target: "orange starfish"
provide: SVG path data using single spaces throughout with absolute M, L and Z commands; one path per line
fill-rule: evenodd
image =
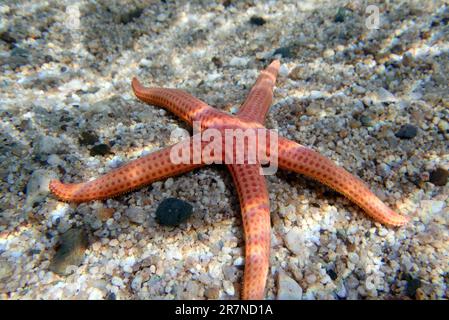
M 262 71 L 244 103 L 236 116 L 230 115 L 209 106 L 205 103 L 180 90 L 160 88 L 145 88 L 134 78 L 131 83 L 135 94 L 142 101 L 162 107 L 174 113 L 191 125 L 195 121 L 201 121 L 201 133 L 208 129 L 215 129 L 222 133 L 227 129 L 246 129 L 255 130 L 264 129 L 263 123 L 272 101 L 274 86 L 280 64 L 276 59 L 266 69 Z M 238 191 L 244 228 L 245 246 L 245 269 L 242 293 L 242 299 L 263 299 L 269 266 L 270 240 L 270 225 L 269 198 L 264 176 L 260 174 L 261 160 L 254 163 L 248 162 L 248 152 L 244 152 L 244 163 L 227 163 Z M 182 142 L 191 151 L 189 162 L 174 164 L 170 155 L 179 144 L 157 151 L 118 168 L 92 181 L 76 184 L 64 184 L 56 180 L 50 182 L 50 190 L 59 198 L 65 201 L 82 202 L 113 197 L 162 179 L 185 172 L 210 163 L 213 159 L 227 157 L 235 158 L 236 149 L 206 156 L 198 163 L 193 162 L 194 136 Z M 341 193 L 359 206 L 376 221 L 392 226 L 404 225 L 409 219 L 395 213 L 370 191 L 362 181 L 328 159 L 308 148 L 282 137 L 278 137 L 277 161 L 280 168 L 303 174 L 320 182 Z

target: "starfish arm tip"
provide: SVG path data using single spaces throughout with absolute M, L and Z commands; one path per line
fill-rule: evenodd
M 131 86 L 134 92 L 137 93 L 135 92 L 140 91 L 144 88 L 143 87 L 137 78 L 138 77 L 133 77 L 131 82 Z
M 278 59 L 274 59 L 276 60 L 273 60 L 269 66 L 272 67 L 276 68 L 277 70 L 280 66 L 280 60 Z

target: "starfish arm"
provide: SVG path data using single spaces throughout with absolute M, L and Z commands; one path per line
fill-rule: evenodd
M 164 108 L 175 114 L 191 125 L 193 121 L 201 121 L 209 119 L 213 116 L 219 116 L 221 113 L 200 100 L 181 90 L 177 89 L 155 88 L 146 88 L 135 78 L 132 79 L 132 88 L 137 98 L 147 103 L 159 106 Z
M 344 169 L 336 165 L 330 160 L 316 152 L 306 147 L 284 138 L 279 138 L 279 142 L 278 159 L 280 168 L 290 170 L 302 174 L 319 181 L 337 191 L 345 196 L 360 207 L 370 216 L 375 220 L 384 224 L 392 226 L 401 226 L 408 222 L 407 218 L 396 213 L 387 206 L 372 192 L 369 189 L 362 180 L 352 175 Z
M 71 184 L 64 184 L 57 180 L 50 181 L 49 188 L 52 193 L 58 198 L 64 201 L 77 202 L 76 203 L 109 198 L 120 195 L 149 184 L 155 181 L 186 172 L 190 171 L 198 167 L 202 166 L 202 163 L 193 163 L 191 156 L 193 153 L 193 140 L 191 137 L 174 145 L 157 151 L 135 160 L 106 174 L 88 182 Z M 171 157 L 175 154 L 173 150 L 176 147 L 190 147 L 190 159 L 184 163 L 174 164 Z
M 238 192 L 244 228 L 245 246 L 245 268 L 242 295 L 242 299 L 258 300 L 263 299 L 269 265 L 270 243 L 270 210 L 268 193 L 264 176 L 260 175 L 259 170 L 260 166 L 257 164 L 250 165 L 246 164 L 236 165 L 228 165 Z
M 243 119 L 255 121 L 261 123 L 263 123 L 272 101 L 273 95 L 273 90 L 280 65 L 279 60 L 274 60 L 266 69 L 261 72 L 245 101 L 239 110 L 237 116 Z

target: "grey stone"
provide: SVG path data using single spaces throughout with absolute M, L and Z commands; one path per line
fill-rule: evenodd
M 277 300 L 301 300 L 303 291 L 299 284 L 291 278 L 281 269 L 278 273 L 277 286 L 278 284 Z

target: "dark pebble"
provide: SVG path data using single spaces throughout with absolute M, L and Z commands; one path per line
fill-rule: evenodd
M 417 289 L 420 288 L 421 284 L 421 283 L 420 279 L 416 279 L 410 276 L 407 276 L 406 281 L 406 293 L 408 297 L 414 298 L 416 294 Z
M 176 226 L 185 221 L 190 217 L 193 211 L 192 205 L 185 201 L 175 198 L 167 198 L 162 201 L 159 205 L 156 211 L 156 219 L 159 224 L 167 226 Z
M 273 52 L 273 56 L 277 55 L 281 55 L 284 58 L 292 58 L 293 56 L 293 55 L 292 51 L 290 47 L 282 47 L 277 49 L 276 49 L 274 53 Z
M 38 254 L 42 251 L 38 249 L 30 249 L 28 252 L 28 253 L 30 256 Z
M 7 43 L 9 44 L 13 44 L 17 42 L 17 41 L 14 37 L 13 38 L 9 32 L 4 32 L 0 34 L 0 40 L 2 40 Z
M 232 1 L 230 0 L 224 0 L 223 3 L 222 3 L 225 8 L 230 7 L 228 6 L 232 5 Z
M 93 145 L 98 142 L 98 136 L 92 131 L 85 131 L 81 133 L 79 138 L 78 139 L 79 143 L 82 145 Z
M 332 269 L 328 269 L 330 270 L 327 270 L 327 273 L 332 280 L 336 280 L 338 276 L 336 272 Z
M 221 59 L 217 57 L 213 57 L 211 60 L 217 68 L 221 68 L 223 64 L 221 60 L 219 60 Z
M 397 138 L 404 139 L 411 139 L 415 137 L 417 135 L 418 129 L 416 126 L 408 124 L 406 124 L 400 128 L 398 132 L 394 133 Z
M 374 123 L 370 116 L 364 115 L 362 115 L 359 120 L 360 120 L 361 124 L 366 127 L 370 127 L 374 125 Z
M 254 25 L 260 26 L 265 24 L 266 22 L 267 21 L 263 18 L 258 16 L 252 16 L 250 19 L 250 23 Z
M 90 149 L 90 155 L 93 156 L 101 155 L 102 156 L 112 153 L 109 146 L 106 144 L 100 144 L 96 145 Z
M 449 175 L 449 171 L 443 168 L 437 168 L 437 169 L 431 172 L 430 174 L 429 181 L 435 185 L 438 186 L 444 186 L 447 184 Z
M 52 259 L 49 269 L 54 272 L 61 275 L 67 275 L 71 272 L 66 268 L 73 265 L 77 266 L 81 265 L 84 259 L 84 253 L 87 248 L 88 244 L 88 240 L 86 232 L 82 229 L 76 228 L 78 229 L 71 229 L 61 235 L 60 240 L 60 244 L 55 254 Z
M 44 57 L 44 61 L 47 63 L 49 63 L 55 61 L 53 57 L 50 55 L 45 55 Z
M 106 300 L 116 300 L 116 296 L 115 293 L 111 292 L 107 295 Z
M 346 15 L 346 9 L 342 7 L 339 7 L 335 16 L 334 21 L 335 22 L 339 23 L 344 22 Z
M 143 9 L 142 8 L 138 8 L 129 12 L 123 13 L 120 18 L 120 22 L 124 24 L 126 24 L 133 21 L 133 20 L 138 18 L 142 15 L 143 11 Z

